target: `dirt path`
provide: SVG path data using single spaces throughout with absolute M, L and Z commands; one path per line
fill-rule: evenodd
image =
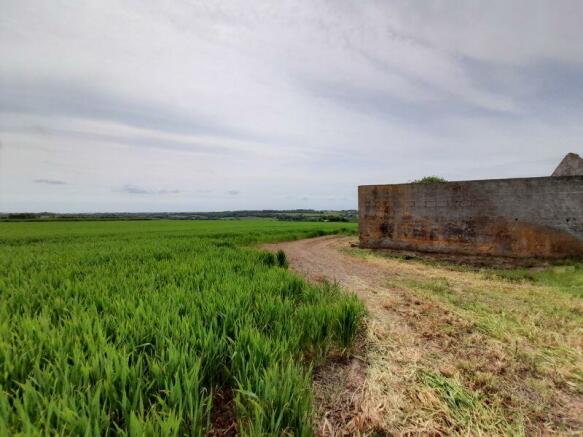
M 321 435 L 387 434 L 396 435 L 433 435 L 456 434 L 472 435 L 525 434 L 532 435 L 559 434 L 576 435 L 583 427 L 580 417 L 582 404 L 577 387 L 561 389 L 566 380 L 553 379 L 538 366 L 528 364 L 532 344 L 522 338 L 511 344 L 500 337 L 487 334 L 473 318 L 438 299 L 434 299 L 414 284 L 427 284 L 428 289 L 445 281 L 448 292 L 467 291 L 479 286 L 491 286 L 502 293 L 508 293 L 510 289 L 506 283 L 485 282 L 473 273 L 410 262 L 370 256 L 362 257 L 346 253 L 355 238 L 333 236 L 268 245 L 269 250 L 285 250 L 292 269 L 311 280 L 337 282 L 345 289 L 354 292 L 366 303 L 370 316 L 361 352 L 352 361 L 345 363 L 334 362 L 316 374 L 314 385 L 320 418 L 318 428 Z M 573 341 L 577 348 L 577 338 L 565 337 L 564 341 Z M 535 384 L 537 378 L 545 381 Z

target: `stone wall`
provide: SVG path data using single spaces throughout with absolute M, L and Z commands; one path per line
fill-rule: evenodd
M 436 252 L 522 257 L 562 257 L 583 254 L 583 176 L 570 176 L 457 182 L 428 184 L 372 185 L 359 187 L 360 242 L 362 247 L 403 249 Z
M 552 176 L 579 176 L 583 175 L 583 159 L 578 154 L 572 153 L 568 153 L 553 173 Z

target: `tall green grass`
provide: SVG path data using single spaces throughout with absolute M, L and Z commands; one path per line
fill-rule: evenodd
M 565 260 L 545 268 L 531 269 L 520 269 L 492 270 L 484 272 L 484 276 L 488 278 L 500 278 L 515 282 L 526 282 L 554 288 L 562 292 L 569 293 L 577 297 L 583 297 L 583 260 Z
M 247 246 L 254 243 L 299 238 L 323 234 L 354 231 L 354 225 L 326 223 L 293 223 L 262 221 L 220 222 L 157 222 L 0 223 L 0 434 L 147 435 L 206 435 L 212 427 L 214 394 L 232 392 L 238 431 L 247 435 L 311 435 L 310 359 L 323 357 L 330 348 L 349 348 L 362 315 L 362 304 L 332 285 L 314 286 L 288 273 L 285 254 L 269 254 Z

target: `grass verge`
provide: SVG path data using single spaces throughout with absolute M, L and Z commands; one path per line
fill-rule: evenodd
M 424 351 L 415 350 L 418 356 L 407 365 L 417 377 L 411 380 L 411 397 L 419 401 L 419 394 L 426 401 L 427 413 L 442 432 L 464 434 L 569 434 L 581 429 L 580 412 L 583 404 L 583 304 L 581 284 L 583 265 L 579 260 L 529 269 L 479 268 L 412 259 L 388 257 L 367 250 L 349 249 L 348 253 L 365 259 L 386 269 L 387 309 L 407 322 L 412 341 L 422 342 Z M 422 429 L 424 422 L 420 419 L 414 425 Z

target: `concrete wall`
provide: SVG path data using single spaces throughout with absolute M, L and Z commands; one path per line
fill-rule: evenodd
M 583 176 L 572 176 L 456 182 L 428 184 L 374 185 L 359 187 L 360 239 L 361 247 L 406 249 L 435 252 L 473 254 L 519 257 L 560 257 L 583 254 Z
M 568 153 L 553 173 L 552 176 L 579 176 L 583 175 L 583 159 L 578 154 L 572 153 Z

